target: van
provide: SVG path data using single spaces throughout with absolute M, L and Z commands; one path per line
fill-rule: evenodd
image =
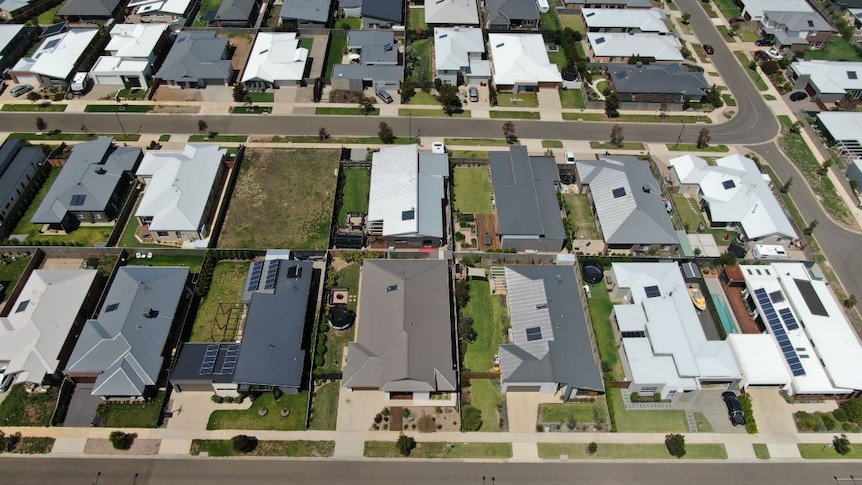
M 87 89 L 89 85 L 89 74 L 86 72 L 79 72 L 75 74 L 70 85 L 70 89 L 72 93 L 79 94 L 83 94 Z
M 10 94 L 14 97 L 19 97 L 24 95 L 28 93 L 33 90 L 33 86 L 25 84 L 23 85 L 19 85 L 15 86 L 10 89 Z

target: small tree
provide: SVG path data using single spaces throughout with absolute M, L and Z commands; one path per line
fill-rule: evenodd
M 605 101 L 605 108 L 606 116 L 610 118 L 614 118 L 619 117 L 619 112 L 620 102 L 618 94 L 616 92 L 612 92 L 610 95 L 606 96 Z
M 850 450 L 850 442 L 846 435 L 842 433 L 840 436 L 834 436 L 833 441 L 833 446 L 836 452 L 841 455 L 845 455 L 849 454 Z
M 843 304 L 847 309 L 854 307 L 857 303 L 857 298 L 853 295 L 849 295 L 848 297 L 843 300 Z
M 451 84 L 441 82 L 441 84 L 438 90 L 438 94 L 437 99 L 441 104 L 445 113 L 450 116 L 456 112 L 460 112 L 462 108 L 461 98 L 457 87 Z
M 663 119 L 667 118 L 668 114 L 668 106 L 666 102 L 662 102 L 660 106 L 660 117 Z
M 829 170 L 829 169 L 833 163 L 833 159 L 826 159 L 820 166 L 817 171 L 817 174 L 821 176 L 826 176 Z
M 126 433 L 118 430 L 110 433 L 109 439 L 115 449 L 122 450 L 126 450 L 130 449 L 136 437 L 136 434 Z
M 207 123 L 207 122 L 202 119 L 199 119 L 197 123 L 199 133 L 205 137 L 205 138 L 209 138 L 209 127 Z
M 517 139 L 515 132 L 515 126 L 512 121 L 508 121 L 503 124 L 503 131 L 504 137 L 509 144 L 513 144 Z
M 847 420 L 857 423 L 862 422 L 862 399 L 858 398 L 852 398 L 844 401 L 840 403 L 839 407 L 846 412 L 847 416 Z
M 396 447 L 400 453 L 404 456 L 409 456 L 412 450 L 416 448 L 416 443 L 415 439 L 409 436 L 401 434 L 396 442 Z
M 38 116 L 35 119 L 35 126 L 36 124 L 37 131 L 42 132 L 46 131 L 48 124 L 42 117 Z
M 803 231 L 806 236 L 810 236 L 812 235 L 815 228 L 819 225 L 819 221 L 817 219 L 813 219 L 809 224 Z
M 401 85 L 401 102 L 405 104 L 409 102 L 415 94 L 416 91 L 414 82 L 410 80 L 405 80 Z
M 758 66 L 758 63 L 754 60 L 752 59 L 748 64 L 748 68 L 753 71 L 756 71 Z
M 232 438 L 232 445 L 234 450 L 241 453 L 249 453 L 255 450 L 258 445 L 258 440 L 256 437 L 242 434 L 244 435 L 237 435 Z
M 721 97 L 721 90 L 717 85 L 713 84 L 711 87 L 707 88 L 705 93 L 704 102 L 710 105 L 715 108 L 723 107 L 724 103 Z
M 319 127 L 318 135 L 320 140 L 325 140 L 329 139 L 330 136 L 327 131 L 325 127 L 321 127 L 320 129 Z
M 363 97 L 361 101 L 360 102 L 360 107 L 363 111 L 365 115 L 369 114 L 369 113 L 373 112 L 374 108 L 373 100 L 367 97 Z
M 731 265 L 735 265 L 737 257 L 732 253 L 726 252 L 716 259 L 715 261 L 717 264 L 726 266 Z
M 800 133 L 802 129 L 802 122 L 798 121 L 796 121 L 788 128 L 789 132 L 793 134 L 800 134 Z
M 676 433 L 666 434 L 665 444 L 670 454 L 678 458 L 682 458 L 686 453 L 685 444 L 685 440 L 683 435 Z
M 792 176 L 787 179 L 787 180 L 781 187 L 780 189 L 779 189 L 782 194 L 787 194 L 793 183 L 793 178 Z
M 27 94 L 27 99 L 33 102 L 40 100 L 42 98 L 41 94 L 38 93 L 34 91 L 31 91 L 31 92 Z
M 386 144 L 390 144 L 393 143 L 395 137 L 394 136 L 392 128 L 388 124 L 384 122 L 380 122 L 379 126 L 378 135 L 381 140 Z
M 233 98 L 235 102 L 242 102 L 247 94 L 247 91 L 245 87 L 244 83 L 240 82 L 234 85 L 233 92 Z
M 701 149 L 706 148 L 711 140 L 711 136 L 709 128 L 704 127 L 699 130 L 696 146 Z
M 461 431 L 470 432 L 478 431 L 483 423 L 481 410 L 472 406 L 464 406 L 461 413 Z
M 588 444 L 587 451 L 590 455 L 591 455 L 596 453 L 597 449 L 597 445 L 595 442 L 591 442 Z
M 691 14 L 687 12 L 683 12 L 681 18 L 681 23 L 685 25 L 688 25 L 691 17 Z
M 624 137 L 623 128 L 620 124 L 615 124 L 612 128 L 610 135 L 610 143 L 614 146 L 618 148 L 622 148 L 624 141 Z
M 80 131 L 85 134 L 89 134 L 89 130 L 87 126 L 85 124 L 81 124 L 80 127 Z

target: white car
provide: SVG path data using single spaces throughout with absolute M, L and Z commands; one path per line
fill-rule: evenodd
M 783 58 L 783 57 L 778 51 L 778 49 L 774 48 L 772 48 L 766 51 L 766 55 L 773 59 L 774 59 L 778 60 Z
M 575 156 L 573 152 L 569 151 L 565 153 L 565 160 L 566 164 L 575 164 Z
M 442 154 L 446 153 L 446 151 L 445 146 L 443 142 L 438 141 L 432 143 L 432 153 L 438 154 Z

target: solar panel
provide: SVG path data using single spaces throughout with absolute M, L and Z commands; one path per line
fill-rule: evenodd
M 239 352 L 240 344 L 229 344 L 227 348 L 220 372 L 221 375 L 231 375 L 234 373 Z
M 251 275 L 247 289 L 247 291 L 253 291 L 257 289 L 259 285 L 263 268 L 264 261 L 256 261 L 252 263 L 251 271 Z
M 79 206 L 83 205 L 86 198 L 86 195 L 73 195 L 71 198 L 70 205 L 73 206 Z
M 799 326 L 794 316 L 789 308 L 784 308 L 779 310 L 780 316 L 788 330 L 795 330 L 799 328 Z
M 274 289 L 279 266 L 279 260 L 271 260 L 268 267 L 267 272 L 264 289 L 269 290 Z
M 542 339 L 542 333 L 540 327 L 531 327 L 526 329 L 526 333 L 527 341 L 534 341 Z
M 761 307 L 763 315 L 767 322 L 781 349 L 785 359 L 794 376 L 804 376 L 806 373 L 790 340 L 786 333 L 785 329 L 774 308 L 770 297 L 763 288 L 755 289 L 754 293 Z M 782 319 L 787 323 L 783 310 L 786 310 L 792 319 L 792 314 L 786 309 L 782 309 Z
M 212 375 L 218 353 L 219 347 L 217 343 L 208 345 L 204 355 L 200 369 L 200 375 Z
M 728 190 L 736 187 L 735 182 L 732 180 L 727 180 L 723 182 L 722 183 L 722 184 L 725 190 Z
M 661 292 L 658 286 L 649 286 L 644 288 L 645 292 L 647 298 L 653 298 L 661 296 Z
M 626 192 L 624 187 L 620 187 L 620 188 L 613 189 L 612 194 L 614 198 L 618 198 L 622 197 L 626 195 Z

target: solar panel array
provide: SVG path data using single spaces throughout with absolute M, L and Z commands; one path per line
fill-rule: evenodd
M 252 263 L 251 272 L 251 277 L 248 284 L 247 291 L 256 291 L 259 285 L 264 264 L 264 261 L 256 261 Z
M 219 348 L 219 344 L 212 344 L 208 345 L 203 359 L 201 365 L 200 371 L 200 375 L 211 375 L 213 371 L 217 357 Z
M 784 323 L 788 330 L 795 330 L 799 328 L 799 326 L 794 316 L 789 308 L 783 308 L 779 309 L 779 313 Z
M 804 376 L 806 373 L 796 352 L 776 312 L 768 295 L 764 289 L 760 288 L 754 291 L 756 297 L 763 311 L 765 317 L 773 334 L 777 340 L 791 371 L 794 376 Z
M 534 341 L 542 339 L 542 333 L 540 327 L 531 327 L 526 329 L 526 333 L 527 341 Z
M 271 260 L 268 268 L 267 273 L 264 289 L 266 290 L 270 290 L 274 289 L 278 270 L 279 266 L 279 260 Z
M 239 344 L 229 344 L 227 347 L 224 360 L 222 364 L 220 375 L 231 375 L 234 373 L 239 352 L 240 346 Z

